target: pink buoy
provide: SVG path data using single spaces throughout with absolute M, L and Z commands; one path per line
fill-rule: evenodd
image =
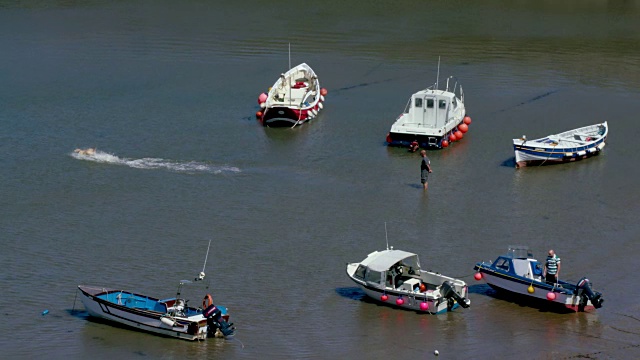
M 261 93 L 259 96 L 258 100 L 258 104 L 262 104 L 263 103 L 267 100 L 268 96 L 266 93 Z
M 460 130 L 459 130 L 455 132 L 455 135 L 457 139 L 462 139 L 464 135 L 463 134 Z
M 472 121 L 470 117 L 471 116 L 465 116 L 463 120 L 463 121 L 466 125 L 470 125 Z
M 447 140 L 443 140 L 441 144 L 442 147 L 445 148 L 449 146 L 449 142 Z
M 478 272 L 474 274 L 474 279 L 478 281 L 480 281 L 482 278 L 482 274 L 479 272 Z
M 388 295 L 384 294 L 382 295 L 381 296 L 381 301 L 386 302 L 388 299 Z
M 427 302 L 421 302 L 420 307 L 421 310 L 424 311 L 428 310 L 429 306 Z
M 396 301 L 397 306 L 398 305 L 402 305 L 404 304 L 404 300 L 402 298 L 398 298 Z
M 456 135 L 453 133 L 452 132 L 449 136 L 449 141 L 451 142 L 455 142 L 457 139 Z
M 325 88 L 321 88 L 320 93 L 322 96 L 326 96 L 328 93 L 327 89 Z
M 463 132 L 461 133 L 466 133 L 469 129 L 468 125 L 467 125 L 463 123 L 458 126 L 459 131 Z
M 556 294 L 553 292 L 548 292 L 547 295 L 547 299 L 551 301 L 555 300 L 556 298 Z

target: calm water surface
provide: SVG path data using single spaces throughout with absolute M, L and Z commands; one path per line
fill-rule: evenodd
M 640 134 L 640 3 L 636 1 L 541 1 L 531 4 L 503 1 L 430 3 L 413 1 L 375 2 L 330 1 L 317 4 L 290 1 L 229 3 L 152 1 L 0 2 L 0 234 L 2 273 L 0 347 L 8 358 L 296 358 L 430 358 L 437 348 L 441 358 L 511 357 L 620 359 L 640 357 L 640 291 L 637 270 L 640 201 L 637 139 Z M 173 296 L 179 279 L 190 279 L 201 270 L 209 238 L 213 240 L 207 271 L 215 301 L 227 306 L 238 329 L 236 341 L 187 342 L 157 337 L 91 321 L 75 296 L 78 283 L 117 287 L 163 297 Z M 420 254 L 423 267 L 464 279 L 470 284 L 472 307 L 436 317 L 383 307 L 366 299 L 345 274 L 345 265 L 385 246 L 385 221 L 390 245 Z M 499 296 L 486 285 L 473 281 L 473 264 L 502 254 L 510 244 L 528 244 L 539 258 L 551 247 L 563 258 L 563 276 L 574 281 L 586 275 L 605 296 L 604 307 L 593 314 L 559 314 Z M 439 56 L 441 77 L 456 75 L 464 87 L 467 108 L 474 121 L 464 139 L 446 150 L 429 152 L 434 170 L 427 195 L 419 188 L 419 155 L 384 146 L 384 136 L 412 93 L 435 83 Z M 292 63 L 308 62 L 329 92 L 323 114 L 312 123 L 292 129 L 265 129 L 256 122 L 257 98 L 288 68 L 290 43 Z M 511 139 L 524 134 L 534 138 L 602 121 L 610 121 L 610 141 L 601 156 L 573 164 L 514 170 Z M 71 156 L 74 148 L 94 146 L 103 152 L 99 162 Z M 198 303 L 204 292 L 195 288 L 192 301 Z

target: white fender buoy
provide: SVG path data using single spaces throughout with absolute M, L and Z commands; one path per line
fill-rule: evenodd
M 320 95 L 320 101 L 325 101 L 325 99 L 323 95 Z
M 161 317 L 161 322 L 166 325 L 172 327 L 175 325 L 175 321 L 168 317 Z
M 320 101 L 318 104 L 318 108 L 321 109 L 323 109 L 323 105 Z

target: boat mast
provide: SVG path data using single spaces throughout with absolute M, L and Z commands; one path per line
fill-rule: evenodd
M 289 89 L 289 96 L 290 104 L 289 103 L 290 107 L 292 103 L 292 88 L 291 81 L 285 78 L 285 79 L 288 83 Z M 290 41 L 289 44 L 289 51 L 288 55 L 289 61 L 289 68 L 288 66 L 289 72 L 291 69 L 291 58 L 290 45 Z M 294 74 L 290 74 L 291 77 Z
M 438 63 L 437 72 L 436 89 L 437 90 L 438 90 L 439 84 L 439 75 L 440 61 L 440 57 L 439 55 Z
M 385 227 L 385 233 L 386 245 L 386 249 L 389 250 L 388 239 L 387 231 L 387 227 L 386 222 L 384 223 Z

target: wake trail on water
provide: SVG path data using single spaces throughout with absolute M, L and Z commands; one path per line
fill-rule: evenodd
M 194 161 L 176 161 L 159 158 L 146 158 L 136 159 L 122 158 L 96 149 L 94 153 L 90 155 L 73 152 L 70 155 L 76 159 L 88 161 L 118 165 L 122 165 L 138 169 L 162 169 L 176 172 L 187 173 L 211 173 L 215 174 L 236 173 L 241 173 L 240 169 L 236 167 L 224 165 L 215 165 Z

